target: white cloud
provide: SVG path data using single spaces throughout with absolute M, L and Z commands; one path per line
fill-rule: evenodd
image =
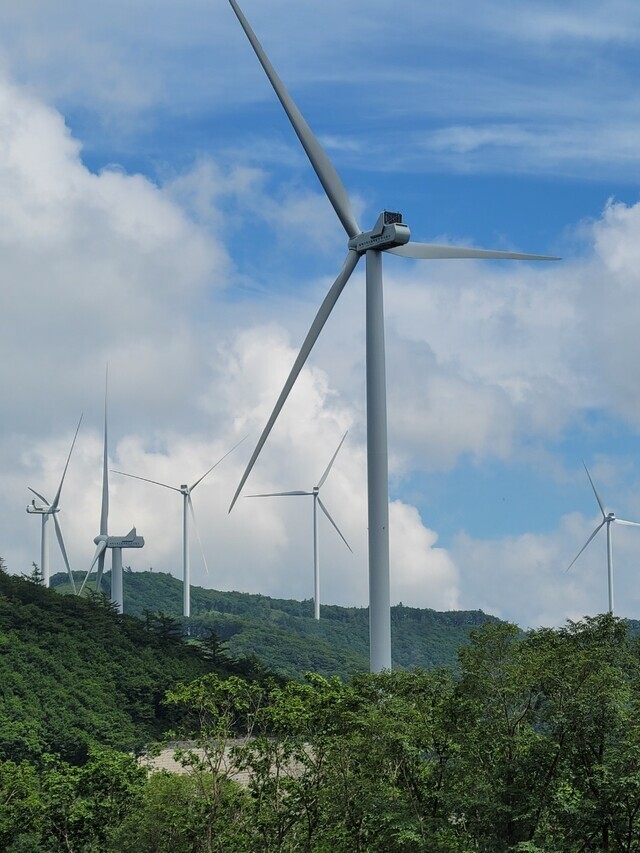
M 193 548 L 193 582 L 298 597 L 312 594 L 311 508 L 301 500 L 241 500 L 230 517 L 226 512 L 243 467 L 295 357 L 296 347 L 333 275 L 270 295 L 243 289 L 240 308 L 229 292 L 249 274 L 232 266 L 217 225 L 254 216 L 257 197 L 276 208 L 265 173 L 239 170 L 229 174 L 204 159 L 191 174 L 172 176 L 165 186 L 115 170 L 92 174 L 81 162 L 79 146 L 56 111 L 6 81 L 0 88 L 3 113 L 0 152 L 0 281 L 4 307 L 0 323 L 4 431 L 1 439 L 0 548 L 14 571 L 38 558 L 38 527 L 24 512 L 27 484 L 47 494 L 55 490 L 79 410 L 87 411 L 63 497 L 61 518 L 74 566 L 86 565 L 92 554 L 100 505 L 102 375 L 107 359 L 111 369 L 111 466 L 176 485 L 194 480 L 245 434 L 251 437 L 198 488 L 194 501 L 212 573 L 207 579 Z M 636 372 L 640 308 L 636 238 L 640 206 L 611 203 L 597 222 L 583 225 L 583 238 L 593 246 L 586 256 L 551 266 L 387 263 L 386 274 L 391 470 L 400 493 L 404 475 L 415 470 L 447 470 L 464 458 L 512 460 L 533 442 L 553 441 L 593 408 L 609 409 L 639 429 Z M 250 479 L 247 493 L 312 487 L 347 428 L 350 435 L 326 484 L 326 504 L 355 551 L 352 557 L 328 524 L 321 528 L 322 600 L 363 605 L 367 597 L 362 272 L 354 277 L 295 388 Z M 437 547 L 437 531 L 426 528 L 415 508 L 401 498 L 391 504 L 394 600 L 434 607 L 481 607 L 530 625 L 596 610 L 602 599 L 601 563 L 586 555 L 582 569 L 566 579 L 560 571 L 591 530 L 582 517 L 566 516 L 557 532 L 478 542 L 461 533 L 451 550 Z M 133 567 L 180 570 L 180 500 L 174 492 L 113 477 L 111 531 L 124 534 L 135 522 L 148 544 L 130 560 Z M 290 211 L 314 215 L 320 231 L 326 226 L 316 197 L 289 187 Z M 634 548 L 620 536 L 621 576 Z M 620 580 L 629 608 L 636 601 Z
M 415 607 L 427 607 L 438 610 L 451 610 L 459 608 L 460 589 L 458 572 L 453 560 L 446 550 L 435 547 L 438 535 L 424 526 L 416 509 L 400 501 L 393 501 L 390 505 L 390 539 L 391 593 L 392 603 L 402 602 Z
M 577 512 L 563 517 L 557 529 L 546 534 L 524 534 L 496 539 L 478 540 L 462 532 L 457 537 L 452 550 L 452 557 L 460 568 L 461 603 L 463 607 L 476 608 L 516 622 L 524 628 L 563 624 L 568 619 L 580 619 L 586 614 L 594 615 L 608 610 L 606 538 L 604 527 L 568 572 L 568 566 L 600 522 L 602 515 L 586 519 Z M 638 540 L 634 529 L 614 525 L 612 532 L 614 540 L 614 604 L 616 615 L 636 618 L 640 607 L 635 568 Z
M 637 175 L 638 103 L 633 50 L 640 36 L 640 24 L 634 2 L 622 0 L 605 4 L 593 2 L 509 4 L 502 0 L 479 4 L 463 1 L 449 6 L 411 3 L 390 12 L 381 0 L 371 1 L 365 21 L 357 4 L 326 0 L 321 9 L 281 0 L 264 9 L 263 4 L 248 2 L 246 12 L 295 97 L 319 110 L 317 130 L 344 162 L 359 168 L 365 151 L 370 169 L 452 170 L 457 171 L 536 172 L 592 178 L 595 165 L 602 176 Z M 236 157 L 249 136 L 246 128 L 238 140 L 233 121 L 238 106 L 249 109 L 272 98 L 228 4 L 186 0 L 179 4 L 113 0 L 96 10 L 91 3 L 67 2 L 52 9 L 40 0 L 24 0 L 0 6 L 0 64 L 44 98 L 84 122 L 97 149 L 113 141 L 122 153 L 132 153 L 141 134 L 147 144 L 158 128 L 172 140 L 176 133 L 194 132 L 192 150 L 234 149 Z M 259 154 L 261 163 L 299 156 L 274 133 L 250 126 L 252 158 Z M 210 138 L 202 142 L 202 124 L 212 124 Z M 214 125 L 210 115 L 223 110 L 225 116 Z

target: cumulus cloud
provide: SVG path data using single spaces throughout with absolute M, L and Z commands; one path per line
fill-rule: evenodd
M 480 540 L 460 532 L 450 552 L 460 569 L 461 602 L 464 607 L 479 607 L 485 611 L 517 623 L 524 628 L 563 624 L 568 619 L 579 619 L 585 615 L 606 612 L 608 608 L 606 537 L 604 527 L 568 572 L 568 566 L 600 522 L 602 517 L 585 518 L 576 512 L 562 517 L 557 529 L 545 534 L 525 534 L 497 539 Z M 614 525 L 612 532 L 614 540 L 614 607 L 618 616 L 637 618 L 640 602 L 635 580 L 638 545 L 635 530 Z
M 111 467 L 174 485 L 193 482 L 245 434 L 247 439 L 198 489 L 193 498 L 211 575 L 207 577 L 193 541 L 193 582 L 302 598 L 312 593 L 311 505 L 305 501 L 241 499 L 229 517 L 228 503 L 333 272 L 301 282 L 298 292 L 267 290 L 268 271 L 238 269 L 230 259 L 219 223 L 255 219 L 257 196 L 270 200 L 268 175 L 250 170 L 224 171 L 211 160 L 161 183 L 114 169 L 93 173 L 83 164 L 81 148 L 56 110 L 6 80 L 1 83 L 0 203 L 0 282 L 4 305 L 0 321 L 1 392 L 2 402 L 0 552 L 17 572 L 38 558 L 38 525 L 24 513 L 28 484 L 49 496 L 57 484 L 80 409 L 87 413 L 63 495 L 61 518 L 74 566 L 88 565 L 98 527 L 102 447 L 101 418 L 104 363 L 110 362 Z M 386 265 L 389 410 L 392 478 L 399 497 L 391 505 L 393 599 L 434 608 L 480 607 L 530 625 L 596 610 L 603 599 L 602 567 L 594 547 L 567 580 L 561 570 L 591 531 L 583 516 L 566 516 L 556 531 L 479 542 L 462 532 L 447 549 L 402 494 L 404 478 L 417 470 L 446 472 L 465 459 L 511 461 L 533 442 L 554 442 L 591 410 L 609 408 L 632 429 L 639 428 L 634 368 L 640 356 L 636 331 L 640 317 L 636 236 L 640 206 L 610 202 L 599 221 L 582 224 L 585 255 L 552 267 L 463 263 L 419 265 L 392 259 Z M 350 434 L 325 486 L 325 502 L 355 551 L 352 556 L 321 518 L 322 601 L 363 605 L 367 600 L 364 382 L 363 273 L 354 276 L 288 402 L 247 485 L 246 493 L 312 488 L 347 428 Z M 148 544 L 129 559 L 133 567 L 180 571 L 180 497 L 172 491 L 112 475 L 111 531 L 124 534 L 135 522 Z M 324 217 L 306 192 L 291 187 L 291 212 L 312 216 L 322 232 Z M 634 543 L 620 535 L 620 574 Z M 621 590 L 630 607 L 635 600 L 621 578 Z M 274 228 L 266 215 L 261 229 Z
M 393 603 L 401 602 L 417 607 L 427 607 L 439 610 L 459 609 L 459 580 L 457 568 L 450 554 L 444 549 L 435 546 L 438 537 L 435 532 L 424 527 L 416 508 L 397 500 L 390 503 L 390 535 L 391 595 Z

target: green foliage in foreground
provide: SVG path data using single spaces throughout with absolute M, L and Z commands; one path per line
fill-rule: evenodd
M 0 755 L 18 762 L 54 752 L 72 763 L 84 763 L 89 748 L 98 744 L 124 750 L 134 750 L 160 736 L 176 717 L 162 702 L 166 691 L 181 681 L 188 681 L 217 668 L 204 653 L 171 636 L 171 621 L 157 617 L 144 621 L 116 614 L 109 601 L 99 595 L 90 600 L 60 595 L 33 582 L 0 571 Z
M 81 769 L 45 761 L 40 765 L 0 763 L 0 846 L 9 851 L 111 851 L 145 853 L 252 853 L 259 851 L 338 853 L 420 853 L 628 851 L 640 850 L 640 649 L 622 621 L 603 615 L 556 630 L 542 629 L 523 635 L 514 625 L 488 625 L 473 634 L 470 645 L 461 651 L 459 679 L 446 670 L 358 675 L 350 684 L 311 675 L 303 682 L 255 685 L 235 676 L 224 679 L 212 673 L 169 692 L 169 707 L 186 713 L 195 746 L 182 752 L 185 776 L 152 775 L 146 780 L 129 758 L 107 753 L 92 754 Z M 241 770 L 247 776 L 243 787 L 234 781 Z
M 181 752 L 185 776 L 152 775 L 146 780 L 131 759 L 111 753 L 92 753 L 83 768 L 46 762 L 38 769 L 27 763 L 0 763 L 0 842 L 7 851 L 111 851 L 145 853 L 253 853 L 257 851 L 427 853 L 627 851 L 640 850 L 640 649 L 623 622 L 606 615 L 555 630 L 543 629 L 523 635 L 511 624 L 488 625 L 473 634 L 470 645 L 461 651 L 459 679 L 446 670 L 359 675 L 349 684 L 311 674 L 304 682 L 256 685 L 234 676 L 207 675 L 168 693 L 169 707 L 182 711 L 195 745 Z M 240 771 L 246 775 L 243 786 L 234 781 Z
M 344 679 L 369 668 L 368 609 L 322 605 L 320 622 L 313 620 L 313 601 L 284 600 L 237 592 L 224 592 L 192 587 L 191 636 L 208 636 L 212 631 L 228 643 L 228 652 L 234 657 L 246 657 L 256 654 L 268 669 L 290 678 L 302 678 L 305 672 L 312 671 L 329 677 L 337 675 Z M 440 612 L 397 605 L 392 608 L 392 659 L 394 668 L 456 666 L 458 647 L 468 642 L 470 630 L 486 622 L 499 621 L 479 611 Z M 126 612 L 143 618 L 145 611 L 162 612 L 179 619 L 182 611 L 182 582 L 169 574 L 154 572 L 137 572 L 124 574 Z M 51 582 L 62 591 L 70 591 L 63 575 L 56 575 Z

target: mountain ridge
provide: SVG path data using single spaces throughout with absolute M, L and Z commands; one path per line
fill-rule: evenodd
M 313 620 L 313 600 L 277 599 L 257 593 L 213 590 L 192 585 L 190 635 L 194 638 L 209 636 L 212 631 L 224 642 L 228 653 L 234 657 L 256 656 L 268 669 L 288 677 L 300 678 L 308 671 L 347 679 L 357 672 L 369 670 L 368 608 L 321 604 L 321 620 Z M 479 610 L 447 611 L 410 607 L 401 603 L 391 608 L 392 638 L 392 663 L 395 668 L 423 667 L 429 669 L 440 667 L 456 668 L 458 648 L 467 642 L 471 630 L 485 623 L 502 621 Z M 142 618 L 147 613 L 162 613 L 181 621 L 182 581 L 167 572 L 124 572 L 125 613 Z M 66 575 L 58 574 L 51 578 L 52 586 L 62 592 L 71 592 Z M 109 590 L 110 575 L 108 571 L 104 577 L 104 590 Z

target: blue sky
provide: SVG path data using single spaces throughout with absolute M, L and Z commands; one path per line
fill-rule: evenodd
M 382 208 L 402 210 L 414 238 L 562 255 L 560 264 L 420 263 L 385 257 L 391 470 L 393 598 L 421 606 L 482 608 L 525 625 L 556 624 L 606 607 L 605 543 L 597 539 L 567 576 L 564 569 L 597 523 L 597 507 L 580 461 L 586 460 L 606 503 L 621 516 L 640 520 L 639 403 L 640 100 L 637 94 L 640 12 L 633 3 L 486 2 L 371 4 L 328 1 L 321 4 L 248 0 L 242 6 L 286 85 L 340 172 L 364 228 L 371 226 Z M 211 576 L 193 558 L 195 583 L 296 597 L 311 595 L 310 507 L 274 502 L 243 502 L 227 517 L 229 499 L 318 305 L 342 263 L 347 242 L 226 0 L 92 4 L 68 2 L 54 13 L 40 1 L 0 9 L 0 98 L 4 143 L 0 147 L 2 333 L 4 434 L 0 441 L 2 480 L 0 550 L 16 572 L 38 559 L 38 524 L 24 513 L 28 485 L 54 492 L 79 410 L 86 418 L 69 472 L 61 517 L 74 567 L 86 566 L 93 550 L 100 486 L 100 400 L 105 362 L 111 365 L 112 466 L 155 479 L 194 480 L 245 433 L 250 436 L 196 500 Z M 350 433 L 327 486 L 327 504 L 355 550 L 352 558 L 329 529 L 322 531 L 324 602 L 366 603 L 363 277 L 358 271 L 343 295 L 246 491 L 306 488 L 319 476 L 344 430 Z M 148 541 L 133 567 L 180 571 L 180 511 L 167 496 L 114 477 L 111 521 L 117 527 L 136 522 Z M 620 530 L 615 543 L 617 601 L 621 615 L 640 615 L 635 530 Z

